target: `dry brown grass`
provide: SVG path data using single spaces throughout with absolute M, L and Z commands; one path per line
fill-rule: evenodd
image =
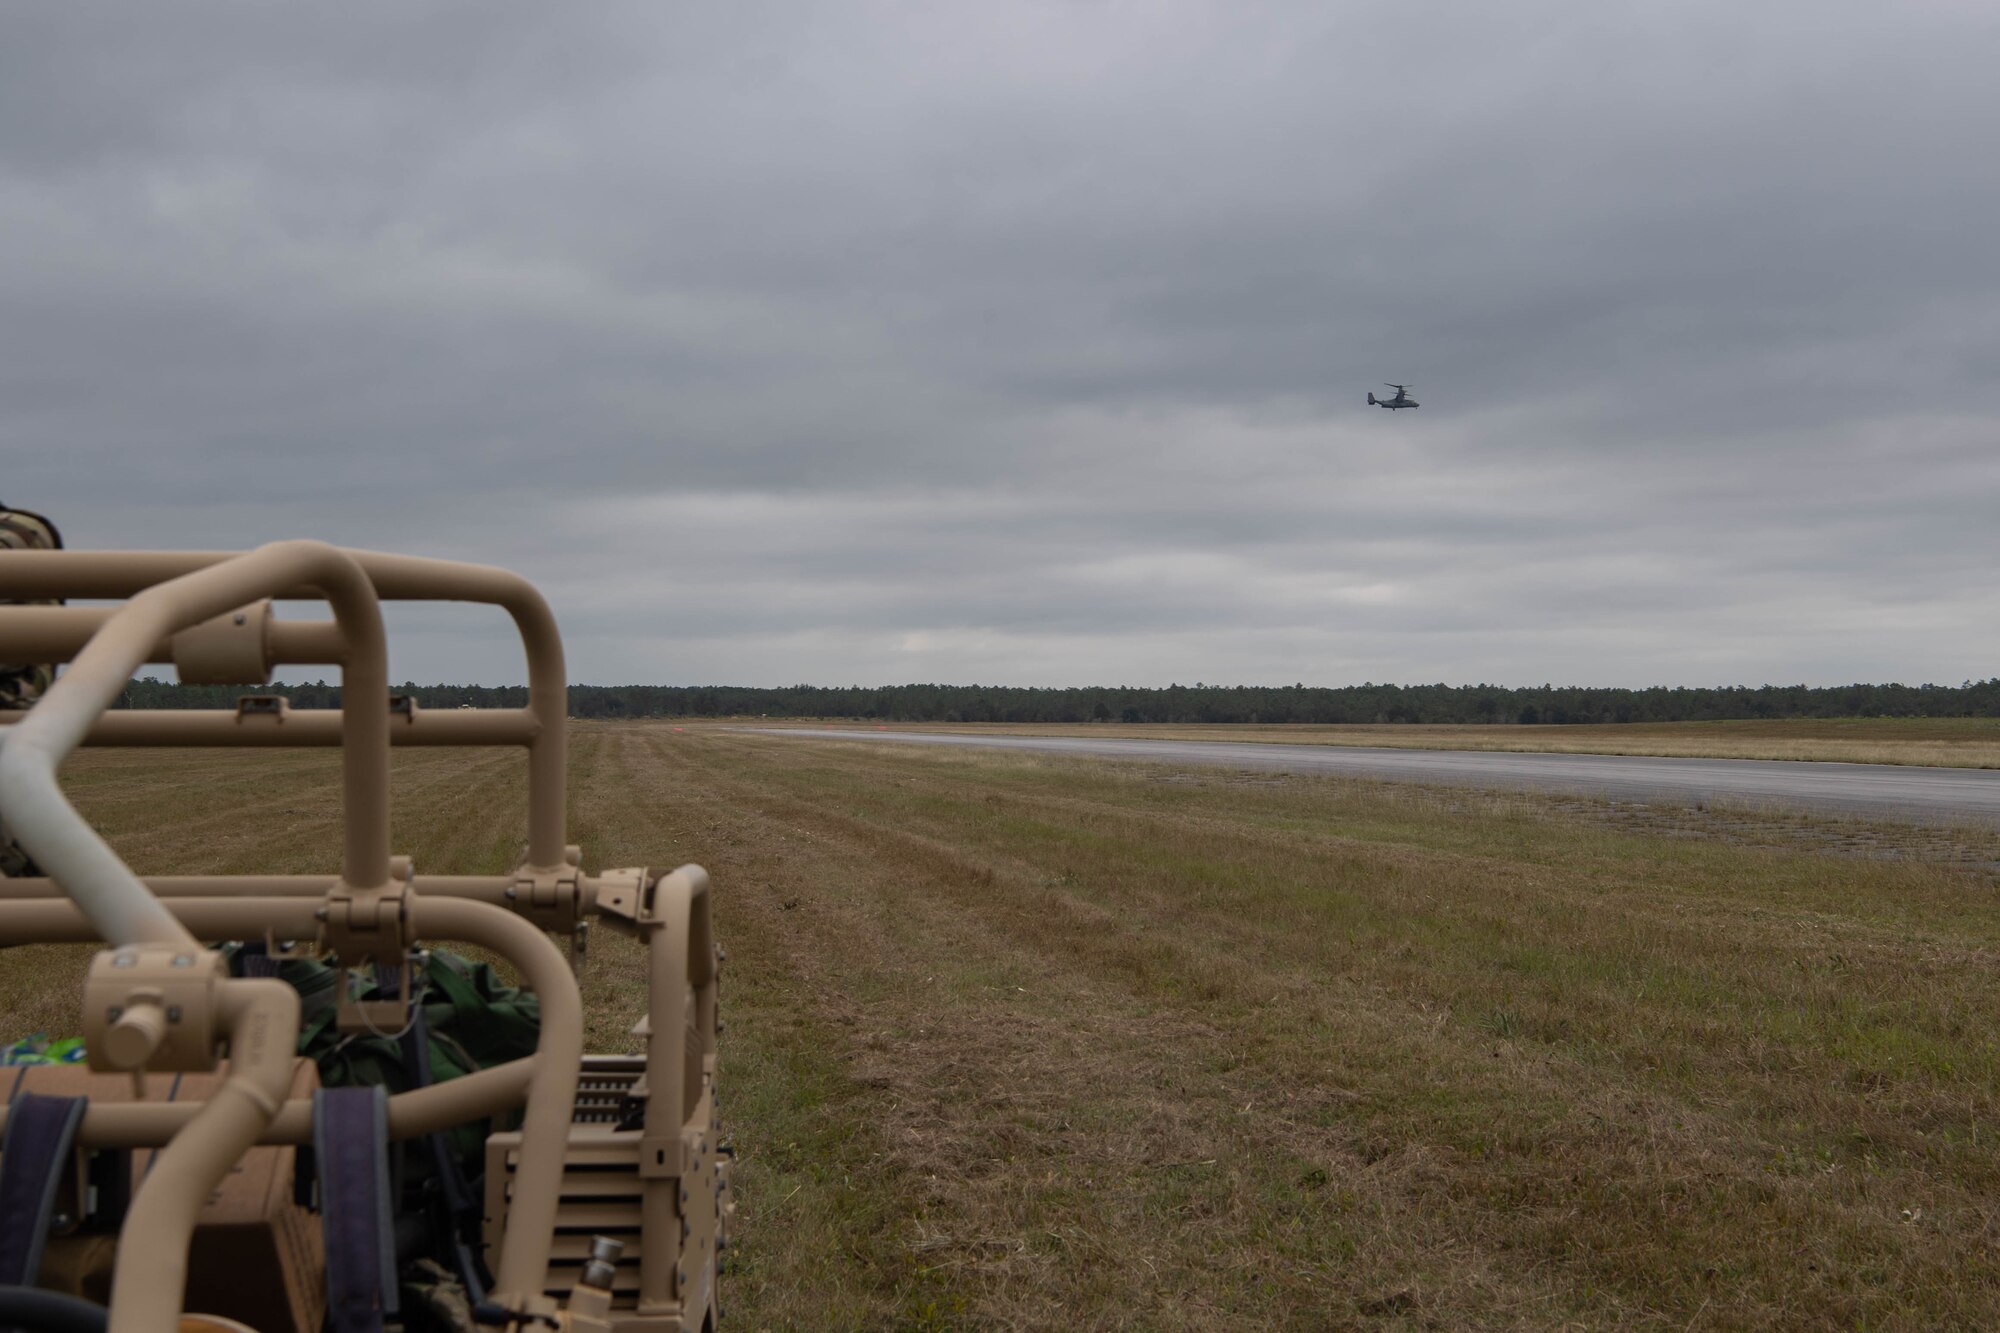
M 1998 883 L 1990 869 L 1826 854 L 1810 838 L 1746 847 L 1692 814 L 1641 827 L 1614 807 L 1313 778 L 783 740 L 721 731 L 609 724 L 578 728 L 572 829 L 595 865 L 700 861 L 715 873 L 727 946 L 724 1108 L 743 1148 L 744 1228 L 724 1294 L 737 1327 L 1287 1328 L 1976 1326 L 2000 1322 L 2000 1146 L 1992 1120 L 2000 1059 Z M 332 755 L 90 754 L 71 764 L 71 788 L 141 867 L 164 872 L 332 866 Z M 399 753 L 397 849 L 435 872 L 503 869 L 519 825 L 520 768 L 510 755 Z M 73 1011 L 74 954 L 51 953 L 5 966 L 7 1027 L 51 1023 Z M 586 990 L 596 1040 L 615 1046 L 639 1007 L 636 956 L 609 940 Z M 189 774 L 234 785 L 223 797 L 198 796 Z
M 890 729 L 1044 736 L 1074 736 L 1524 752 L 1596 753 L 1680 757 L 1800 760 L 1982 768 L 2000 767 L 2000 718 L 1851 719 L 1562 726 L 1230 724 L 1018 724 L 894 723 Z M 847 727 L 873 724 L 808 721 L 760 725 Z

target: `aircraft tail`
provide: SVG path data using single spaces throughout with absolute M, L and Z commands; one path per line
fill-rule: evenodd
M 1368 401 L 1369 405 L 1377 405 L 1377 399 L 1370 391 L 1368 394 Z

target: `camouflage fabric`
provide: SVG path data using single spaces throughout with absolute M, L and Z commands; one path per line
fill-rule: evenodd
M 60 549 L 61 536 L 54 525 L 41 515 L 0 505 L 0 552 L 10 549 Z M 47 690 L 53 679 L 53 668 L 45 664 L 0 664 L 0 709 L 18 710 L 28 708 Z M 16 843 L 0 837 L 0 876 L 37 875 L 41 872 Z
M 0 505 L 0 549 L 60 549 L 60 536 L 52 524 L 40 515 Z M 32 705 L 48 687 L 54 677 L 52 667 L 40 664 L 0 664 L 0 709 L 23 709 Z

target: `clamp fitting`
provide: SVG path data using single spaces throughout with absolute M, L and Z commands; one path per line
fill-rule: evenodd
M 88 1065 L 98 1072 L 134 1072 L 147 1069 L 183 1072 L 211 1072 L 217 1065 L 216 988 L 228 975 L 220 952 L 148 943 L 102 951 L 93 960 L 85 984 L 84 1031 Z
M 329 889 L 325 903 L 316 913 L 321 922 L 321 946 L 334 952 L 342 968 L 357 968 L 372 964 L 381 969 L 394 969 L 397 993 L 394 999 L 369 1001 L 351 999 L 343 993 L 335 1016 L 340 1032 L 400 1031 L 408 1020 L 413 984 L 409 952 L 413 939 L 409 921 L 413 895 L 411 858 L 398 856 L 391 859 L 389 882 L 376 888 L 358 888 L 339 881 Z

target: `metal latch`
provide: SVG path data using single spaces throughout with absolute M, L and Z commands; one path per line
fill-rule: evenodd
M 326 902 L 315 914 L 321 921 L 321 946 L 334 952 L 342 969 L 374 966 L 379 970 L 394 970 L 394 998 L 374 1001 L 354 999 L 343 993 L 336 1014 L 337 1029 L 343 1032 L 400 1032 L 408 1020 L 414 980 L 409 955 L 411 936 L 409 925 L 412 871 L 410 857 L 392 857 L 389 882 L 381 887 L 360 889 L 338 881 L 328 892 Z
M 646 868 L 626 868 L 602 871 L 592 878 L 595 887 L 593 907 L 597 914 L 636 924 L 640 915 L 643 894 L 652 877 Z

